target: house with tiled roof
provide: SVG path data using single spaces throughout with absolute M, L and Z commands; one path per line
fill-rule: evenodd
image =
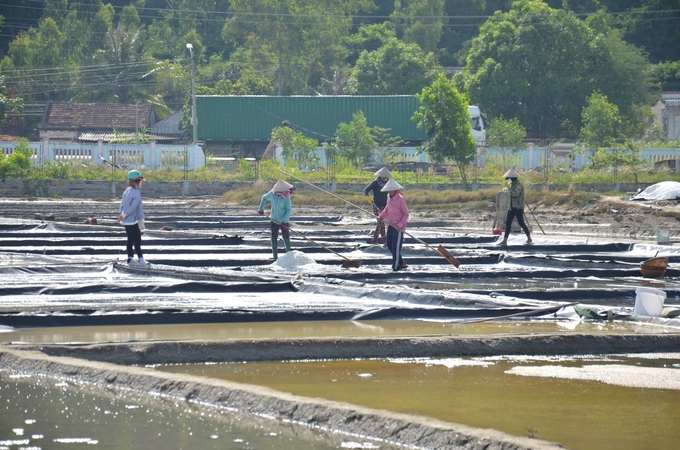
M 179 120 L 175 114 L 170 121 L 174 127 L 166 125 L 160 127 L 161 132 L 155 133 L 154 128 L 162 123 L 157 120 L 154 105 L 150 104 L 113 104 L 91 103 L 70 103 L 48 102 L 44 113 L 42 122 L 38 125 L 40 139 L 55 142 L 73 143 L 78 142 L 110 142 L 116 139 L 132 142 L 143 132 L 149 140 L 169 143 L 181 140 L 182 136 L 179 127 Z
M 661 124 L 665 135 L 667 139 L 672 140 L 680 138 L 680 92 L 663 92 L 653 109 L 655 118 L 655 122 Z

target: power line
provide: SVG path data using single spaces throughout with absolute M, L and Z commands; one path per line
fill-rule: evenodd
M 321 17 L 331 19 L 376 19 L 395 20 L 393 15 L 338 14 L 329 13 L 325 14 L 316 14 L 269 12 L 227 11 L 159 8 L 135 7 L 136 11 L 144 11 L 160 13 L 173 13 L 177 15 L 174 19 L 184 17 L 188 20 L 198 20 L 194 17 L 186 17 L 191 14 L 207 15 L 211 16 L 200 20 L 204 22 L 223 21 L 225 17 L 241 16 L 270 17 L 317 18 Z M 578 13 L 562 10 L 558 10 L 577 17 L 586 17 L 596 14 L 615 16 L 680 13 L 680 9 L 663 9 L 661 10 L 640 10 L 609 12 L 590 12 Z M 488 19 L 494 15 L 408 15 L 403 18 L 409 20 L 422 20 L 426 19 L 434 20 L 469 19 Z M 0 3 L 0 7 L 12 7 L 16 9 L 34 10 L 43 11 L 41 7 L 19 6 Z M 140 13 L 139 18 L 158 18 L 159 14 L 146 16 Z M 77 2 L 70 1 L 68 6 L 81 5 Z M 260 23 L 270 23 L 265 20 Z M 220 18 L 213 18 L 216 14 Z M 543 13 L 537 13 L 540 17 Z M 97 14 L 93 11 L 92 16 Z M 69 8 L 73 10 L 78 8 Z

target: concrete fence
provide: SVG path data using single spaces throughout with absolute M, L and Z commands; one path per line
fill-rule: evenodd
M 78 161 L 86 163 L 115 165 L 123 169 L 172 167 L 187 170 L 193 170 L 206 165 L 206 158 L 204 150 L 200 145 L 159 145 L 154 141 L 144 144 L 87 143 L 66 144 L 46 141 L 29 143 L 34 150 L 33 164 L 39 166 L 47 162 L 62 161 Z M 530 169 L 550 167 L 563 167 L 567 169 L 582 169 L 588 164 L 592 151 L 572 145 L 546 147 L 538 147 L 530 143 L 526 149 L 514 150 L 483 147 L 478 148 L 475 163 L 480 168 L 488 164 L 519 169 Z M 645 148 L 641 153 L 650 168 L 668 170 L 676 173 L 680 172 L 680 149 L 668 148 L 659 149 Z M 402 147 L 397 158 L 400 163 L 430 163 L 429 158 L 416 147 Z M 9 156 L 14 150 L 15 142 L 0 142 L 0 151 Z M 329 159 L 324 147 L 319 147 L 317 154 L 323 166 Z M 277 146 L 275 158 L 283 161 L 281 148 Z
M 198 145 L 161 145 L 153 141 L 147 144 L 126 144 L 104 143 L 100 141 L 96 143 L 79 143 L 71 144 L 46 141 L 27 144 L 34 150 L 33 164 L 40 167 L 47 162 L 80 162 L 84 163 L 114 165 L 124 169 L 141 168 L 155 169 L 165 167 L 172 167 L 180 169 L 191 170 L 204 166 L 206 162 L 202 147 Z M 16 147 L 16 142 L 0 142 L 0 149 L 6 155 L 11 155 Z

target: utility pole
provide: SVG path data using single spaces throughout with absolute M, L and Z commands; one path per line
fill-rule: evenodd
M 278 83 L 278 96 L 281 96 L 282 94 L 283 75 L 282 72 L 282 66 L 280 63 L 277 69 Z
M 192 100 L 192 114 L 191 118 L 192 132 L 192 138 L 194 145 L 197 141 L 197 128 L 196 105 L 196 100 L 195 77 L 195 62 L 194 57 L 193 46 L 191 43 L 187 43 L 185 48 L 189 49 L 191 58 L 191 70 Z

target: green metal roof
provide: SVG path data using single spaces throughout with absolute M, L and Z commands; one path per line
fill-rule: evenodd
M 333 138 L 340 122 L 350 123 L 355 112 L 363 111 L 369 127 L 377 126 L 390 129 L 389 134 L 393 136 L 399 136 L 405 141 L 421 141 L 426 139 L 425 131 L 417 128 L 411 117 L 421 104 L 414 96 L 403 96 L 203 96 L 197 96 L 197 135 L 200 140 L 233 140 L 240 141 L 269 140 L 273 128 L 280 126 L 284 120 L 288 120 L 293 128 L 309 137 L 315 138 L 321 141 Z

